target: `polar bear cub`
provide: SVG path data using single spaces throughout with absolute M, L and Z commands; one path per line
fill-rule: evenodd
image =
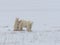
M 23 31 L 24 26 L 26 28 L 28 32 L 29 32 L 33 31 L 31 30 L 32 26 L 32 22 L 31 21 L 23 20 L 19 20 L 19 18 L 16 18 L 14 26 L 14 31 Z

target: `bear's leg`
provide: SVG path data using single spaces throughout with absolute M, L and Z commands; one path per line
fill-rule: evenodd
M 19 26 L 19 31 L 22 31 L 22 23 L 20 23 Z
M 32 32 L 31 27 L 32 26 L 27 26 L 27 30 L 28 32 Z
M 19 26 L 16 24 L 14 27 L 14 31 L 18 31 Z
M 15 26 L 14 31 L 18 31 L 19 30 L 17 26 L 16 28 Z

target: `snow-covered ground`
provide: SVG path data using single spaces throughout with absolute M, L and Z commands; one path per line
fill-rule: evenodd
M 0 32 L 0 45 L 59 45 L 60 43 L 60 31 L 44 31 L 38 32 L 34 31 L 32 32 L 28 32 L 24 31 L 20 32 L 16 31 L 18 32 L 11 31 L 8 31 L 4 32 Z

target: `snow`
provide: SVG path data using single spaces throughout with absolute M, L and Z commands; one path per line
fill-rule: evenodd
M 46 31 L 37 32 L 35 31 L 31 32 L 23 31 L 19 32 L 18 30 L 17 32 L 11 31 L 8 31 L 4 32 L 0 32 L 0 45 L 55 45 L 60 44 L 60 34 L 59 36 L 60 32 L 56 31 L 48 31 L 50 32 Z

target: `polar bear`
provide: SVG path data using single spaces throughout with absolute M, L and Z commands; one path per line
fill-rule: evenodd
M 23 31 L 24 26 L 26 28 L 28 32 L 29 32 L 33 31 L 31 30 L 32 26 L 32 22 L 30 21 L 23 20 L 19 20 L 19 18 L 16 18 L 16 20 L 14 26 L 14 31 Z

